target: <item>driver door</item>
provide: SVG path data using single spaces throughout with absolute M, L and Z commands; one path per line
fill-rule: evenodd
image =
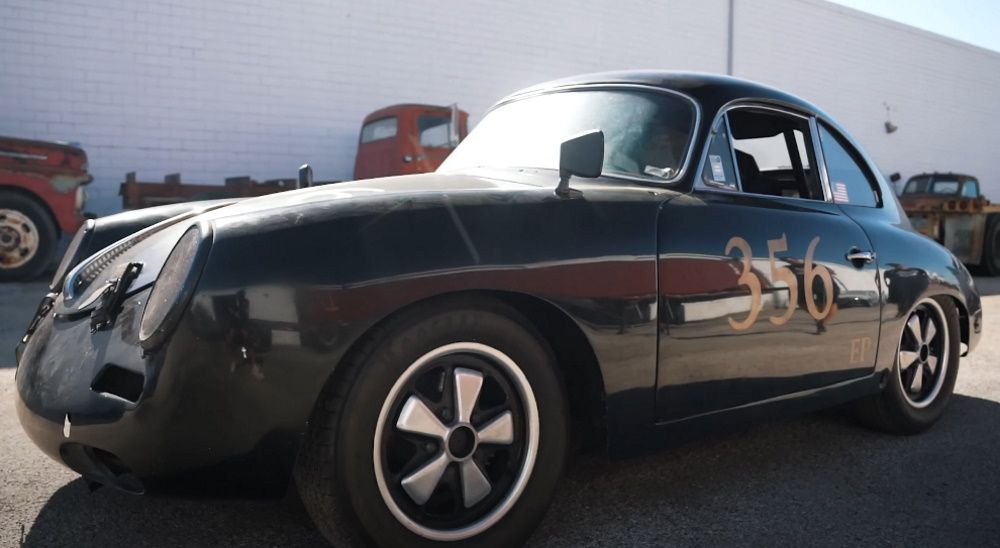
M 815 389 L 868 375 L 874 368 L 880 316 L 880 297 L 875 262 L 848 259 L 847 255 L 874 251 L 864 231 L 835 204 L 825 183 L 814 135 L 815 121 L 800 114 L 767 107 L 737 107 L 719 119 L 693 193 L 666 203 L 658 221 L 659 338 L 657 416 L 662 423 Z

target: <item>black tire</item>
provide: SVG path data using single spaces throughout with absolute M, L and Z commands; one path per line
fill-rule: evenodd
M 52 262 L 56 249 L 59 235 L 55 224 L 43 205 L 34 199 L 16 192 L 0 191 L 0 210 L 10 210 L 27 218 L 34 227 L 35 243 L 31 245 L 30 258 L 22 264 L 8 263 L 7 259 L 14 260 L 15 255 L 22 252 L 23 247 L 15 245 L 15 238 L 21 238 L 17 233 L 27 230 L 22 222 L 6 224 L 7 216 L 0 213 L 0 231 L 8 234 L 0 234 L 0 256 L 0 282 L 28 280 L 39 276 Z M 16 246 L 9 249 L 3 248 L 5 242 Z
M 317 403 L 295 471 L 295 480 L 304 505 L 322 534 L 335 546 L 368 544 L 409 547 L 455 545 L 485 547 L 504 547 L 521 545 L 540 522 L 549 504 L 565 464 L 568 442 L 568 402 L 552 351 L 535 329 L 519 313 L 504 304 L 484 299 L 456 298 L 408 309 L 370 334 L 359 350 L 349 356 L 333 380 L 326 386 Z M 389 419 L 382 424 L 402 420 L 401 412 L 385 415 L 384 409 L 393 409 L 403 393 L 394 388 L 407 379 L 416 361 L 450 344 L 471 341 L 504 352 L 521 370 L 537 405 L 537 450 L 533 467 L 521 466 L 531 471 L 520 495 L 494 523 L 473 536 L 449 542 L 432 541 L 402 523 L 390 509 L 386 490 L 380 491 L 376 459 L 373 453 L 380 413 Z M 445 438 L 435 454 L 452 454 L 450 438 Z M 453 462 L 447 474 L 457 475 L 461 463 Z M 467 459 L 479 458 L 479 447 Z M 457 372 L 444 369 L 441 378 Z
M 897 349 L 895 362 L 881 393 L 857 402 L 855 409 L 857 417 L 867 426 L 887 433 L 910 435 L 922 432 L 931 427 L 942 415 L 951 397 L 958 374 L 960 355 L 959 317 L 957 307 L 949 297 L 938 296 L 930 299 L 920 300 L 907 317 L 907 322 L 924 307 L 930 312 L 934 312 L 936 304 L 942 315 L 942 322 L 947 327 L 943 331 L 947 338 L 947 351 L 941 354 L 947 357 L 943 363 L 946 367 L 941 373 L 940 386 L 937 392 L 933 393 L 934 385 L 929 385 L 931 392 L 926 400 L 921 402 L 919 407 L 913 402 L 909 393 L 903 386 L 912 375 L 906 375 L 912 370 L 908 368 L 900 369 L 901 354 Z M 897 345 L 899 350 L 907 337 L 907 327 L 905 323 Z M 915 366 L 924 367 L 923 363 L 914 362 Z M 938 377 L 933 377 L 936 385 Z
M 991 214 L 988 218 L 987 226 L 984 241 L 982 265 L 990 276 L 1000 276 L 1000 214 Z

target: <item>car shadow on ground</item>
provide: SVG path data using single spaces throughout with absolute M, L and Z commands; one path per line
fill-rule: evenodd
M 529 544 L 537 546 L 704 545 L 807 544 L 811 545 L 944 544 L 994 545 L 1000 543 L 1000 523 L 996 519 L 1000 494 L 1000 403 L 958 394 L 942 420 L 926 434 L 910 437 L 884 435 L 858 427 L 845 413 L 829 412 L 754 426 L 739 433 L 718 437 L 652 455 L 612 462 L 597 456 L 575 458 L 548 514 Z M 104 488 L 91 494 L 81 479 L 62 486 L 48 500 L 23 540 L 25 546 L 100 545 L 177 546 L 245 545 L 324 546 L 323 541 L 294 497 L 266 500 L 131 496 Z

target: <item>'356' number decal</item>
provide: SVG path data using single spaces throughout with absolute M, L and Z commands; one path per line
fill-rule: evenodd
M 821 237 L 816 236 L 808 245 L 803 267 L 804 296 L 808 313 L 817 321 L 821 321 L 830 313 L 833 303 L 833 285 L 831 273 L 826 267 L 814 264 L 813 257 Z M 742 268 L 738 283 L 749 288 L 751 295 L 751 307 L 746 317 L 738 321 L 728 317 L 729 325 L 735 330 L 745 330 L 752 326 L 756 321 L 761 309 L 762 288 L 759 279 L 752 269 L 752 251 L 749 243 L 741 237 L 734 236 L 727 243 L 724 254 L 729 255 L 734 249 L 740 251 Z M 791 317 L 798 304 L 798 278 L 790 268 L 777 266 L 775 254 L 788 250 L 787 236 L 783 233 L 780 238 L 767 241 L 772 281 L 783 281 L 788 285 L 789 297 L 787 308 L 783 314 L 769 317 L 769 321 L 776 326 L 784 325 Z M 826 298 L 822 310 L 817 304 L 812 290 L 817 277 L 823 283 L 823 294 Z

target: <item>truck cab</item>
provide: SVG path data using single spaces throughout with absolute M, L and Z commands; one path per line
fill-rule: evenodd
M 947 247 L 954 255 L 966 264 L 981 266 L 991 275 L 1000 275 L 1000 205 L 993 204 L 981 194 L 979 181 L 976 177 L 964 174 L 935 172 L 915 175 L 906 182 L 899 199 L 914 229 Z
M 399 104 L 377 110 L 365 117 L 360 134 L 353 176 L 355 180 L 397 175 L 430 172 L 436 169 L 467 134 L 468 114 L 454 106 L 439 106 L 416 104 Z
M 922 198 L 932 201 L 942 201 L 951 198 L 959 198 L 976 199 L 981 196 L 979 182 L 975 177 L 969 175 L 949 173 L 926 173 L 913 176 L 907 182 L 902 191 L 901 201 L 917 201 Z

